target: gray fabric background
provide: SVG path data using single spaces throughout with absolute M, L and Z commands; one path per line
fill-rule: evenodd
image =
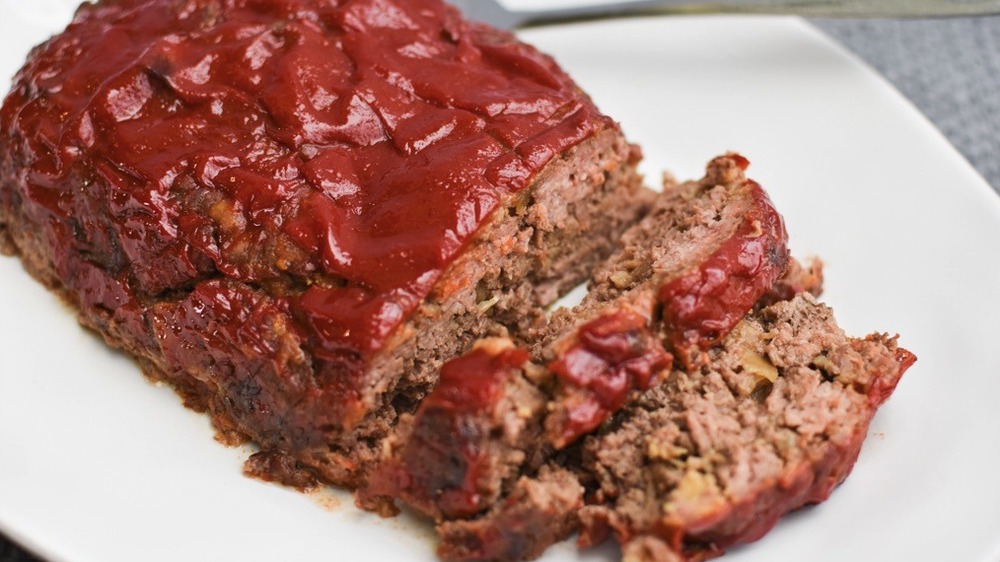
M 901 21 L 897 20 L 814 20 L 818 27 L 848 47 L 885 76 L 933 122 L 983 176 L 996 191 L 1000 194 L 1000 15 L 991 17 Z
M 899 21 L 815 20 L 817 26 L 855 52 L 890 80 L 908 98 L 925 113 L 1000 194 L 1000 16 L 971 19 L 967 18 Z M 0 535 L 0 562 L 33 562 L 37 560 Z

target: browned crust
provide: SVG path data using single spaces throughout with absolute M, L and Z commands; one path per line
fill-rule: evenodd
M 536 478 L 520 478 L 507 498 L 496 504 L 486 515 L 476 519 L 448 521 L 439 524 L 437 530 L 442 539 L 437 550 L 443 560 L 529 560 L 539 557 L 548 546 L 566 538 L 577 528 L 577 512 L 583 504 L 583 488 L 572 473 L 563 469 L 545 467 Z

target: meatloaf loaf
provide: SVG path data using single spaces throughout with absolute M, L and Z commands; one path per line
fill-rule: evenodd
M 0 109 L 0 250 L 19 256 L 29 272 L 75 305 L 81 322 L 136 358 L 149 377 L 171 383 L 191 407 L 208 412 L 225 441 L 253 440 L 262 450 L 247 463 L 247 472 L 302 486 L 314 478 L 357 488 L 363 505 L 391 512 L 397 499 L 436 518 L 444 558 L 514 560 L 533 557 L 576 529 L 585 545 L 616 537 L 630 561 L 700 559 L 760 536 L 786 511 L 823 499 L 850 471 L 871 417 L 914 358 L 885 335 L 848 339 L 816 299 L 820 273 L 788 258 L 783 222 L 760 187 L 743 176 L 748 161 L 734 154 L 715 159 L 702 181 L 669 186 L 660 197 L 640 185 L 639 152 L 550 59 L 506 33 L 467 21 L 440 0 L 101 0 L 83 5 L 66 31 L 33 50 Z M 591 291 L 579 308 L 546 316 L 544 308 L 588 277 Z
M 256 441 L 264 455 L 252 470 L 287 472 L 303 465 L 327 481 L 352 486 L 363 482 L 399 413 L 412 411 L 436 380 L 441 363 L 486 336 L 517 337 L 557 298 L 584 279 L 591 267 L 610 253 L 617 237 L 646 212 L 651 195 L 636 172 L 639 152 L 550 59 L 506 33 L 466 21 L 440 0 L 104 0 L 82 5 L 68 29 L 33 50 L 0 109 L 0 249 L 19 256 L 29 272 L 77 306 L 80 321 L 137 358 L 148 376 L 174 384 L 190 406 L 210 413 L 223 438 Z

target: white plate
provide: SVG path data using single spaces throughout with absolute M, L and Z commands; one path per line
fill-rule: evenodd
M 524 33 L 524 37 L 557 57 L 606 112 L 620 119 L 631 138 L 645 147 L 647 173 L 654 179 L 665 166 L 684 177 L 697 176 L 710 156 L 736 148 L 752 159 L 751 173 L 762 182 L 785 215 L 797 254 L 820 254 L 828 264 L 827 298 L 849 332 L 896 331 L 920 359 L 876 418 L 855 472 L 827 503 L 790 516 L 762 541 L 729 554 L 728 560 L 828 560 L 995 561 L 1000 559 L 1000 344 L 1000 200 L 927 121 L 881 79 L 801 20 L 776 18 L 675 18 L 596 24 Z M 342 560 L 434 560 L 428 527 L 406 520 L 382 520 L 356 510 L 344 492 L 310 497 L 243 477 L 239 471 L 246 451 L 217 445 L 207 419 L 184 409 L 170 389 L 148 385 L 134 364 L 76 325 L 69 310 L 23 273 L 17 261 L 3 257 L 0 268 L 0 529 L 52 560 L 68 562 Z M 68 1 L 0 0 L 0 75 L 10 77 L 32 44 L 62 27 L 69 16 Z M 613 560 L 618 554 L 610 547 L 579 555 L 567 543 L 553 548 L 544 560 Z

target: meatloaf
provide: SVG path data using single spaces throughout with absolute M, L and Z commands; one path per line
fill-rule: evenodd
M 850 472 L 877 407 L 887 398 L 915 357 L 883 333 L 852 340 L 837 327 L 830 309 L 816 301 L 823 273 L 817 261 L 807 268 L 788 258 L 783 225 L 760 186 L 744 177 L 745 159 L 733 154 L 712 160 L 702 181 L 668 186 L 650 213 L 623 235 L 624 246 L 596 270 L 587 298 L 578 307 L 553 313 L 549 325 L 522 349 L 504 338 L 479 341 L 469 353 L 445 363 L 439 383 L 412 416 L 405 416 L 387 443 L 384 460 L 358 495 L 359 505 L 392 514 L 394 499 L 436 519 L 441 557 L 458 560 L 517 560 L 539 556 L 549 545 L 580 529 L 582 545 L 596 544 L 613 534 L 623 545 L 626 560 L 699 560 L 763 535 L 784 513 L 824 499 Z
M 80 321 L 135 357 L 150 377 L 172 383 L 190 406 L 210 413 L 223 439 L 256 441 L 264 455 L 250 470 L 288 472 L 304 466 L 328 482 L 354 486 L 363 482 L 398 415 L 413 410 L 437 379 L 440 365 L 484 336 L 519 337 L 539 316 L 542 309 L 585 278 L 592 266 L 610 253 L 618 236 L 646 212 L 651 195 L 636 172 L 639 153 L 551 59 L 504 32 L 467 22 L 440 0 L 104 0 L 82 5 L 68 29 L 33 50 L 0 109 L 0 248 L 20 257 L 29 272 L 77 306 Z
M 360 504 L 390 513 L 398 500 L 436 518 L 443 558 L 513 560 L 535 557 L 554 542 L 577 530 L 584 546 L 615 536 L 629 560 L 698 560 L 759 537 L 786 511 L 824 499 L 852 468 L 871 417 L 915 358 L 885 334 L 849 339 L 817 300 L 819 266 L 804 268 L 788 257 L 784 224 L 761 188 L 743 175 L 748 161 L 733 153 L 713 160 L 703 181 L 668 186 L 659 197 L 641 185 L 638 150 L 551 59 L 507 33 L 466 21 L 442 0 L 101 0 L 83 4 L 68 29 L 33 50 L 0 109 L 0 251 L 19 256 L 28 271 L 76 307 L 80 322 L 136 358 L 149 377 L 171 383 L 191 407 L 209 412 L 224 442 L 254 441 L 260 448 L 245 472 L 303 487 L 321 481 L 359 488 Z M 580 307 L 547 315 L 545 308 L 588 277 L 591 290 Z
M 636 562 L 687 562 L 716 557 L 730 547 L 759 539 L 785 514 L 802 506 L 823 501 L 851 471 L 877 407 L 885 401 L 915 357 L 897 345 L 896 338 L 877 333 L 861 339 L 847 337 L 836 324 L 830 310 L 807 292 L 751 312 L 708 355 L 708 360 L 695 369 L 674 368 L 663 376 L 663 382 L 646 392 L 571 451 L 548 461 L 536 474 L 521 474 L 513 488 L 480 516 L 440 521 L 438 553 L 447 560 L 517 560 L 539 556 L 551 543 L 578 529 L 581 548 L 597 544 L 612 536 L 622 544 L 623 561 Z
M 595 271 L 588 295 L 578 307 L 553 313 L 547 328 L 531 335 L 532 349 L 511 349 L 514 342 L 489 340 L 462 358 L 447 363 L 438 384 L 411 418 L 400 424 L 387 449 L 387 456 L 360 497 L 362 504 L 385 510 L 376 500 L 377 496 L 397 497 L 434 518 L 467 517 L 490 507 L 522 471 L 538 469 L 538 461 L 597 428 L 636 394 L 653 386 L 673 362 L 672 351 L 689 366 L 741 319 L 784 273 L 789 260 L 783 221 L 760 186 L 745 176 L 748 160 L 731 153 L 710 161 L 704 179 L 679 185 L 669 182 L 648 215 L 623 235 L 621 248 Z
M 616 424 L 588 437 L 583 445 L 580 477 L 592 491 L 580 516 L 582 526 L 580 542 L 584 545 L 600 542 L 610 533 L 622 543 L 624 558 L 638 562 L 700 560 L 721 554 L 728 547 L 756 540 L 765 534 L 782 515 L 802 506 L 823 501 L 852 470 L 876 409 L 887 399 L 915 357 L 896 343 L 896 338 L 876 333 L 862 339 L 848 338 L 837 325 L 830 310 L 806 293 L 787 301 L 780 301 L 745 318 L 710 355 L 710 360 L 700 369 L 674 372 L 619 417 Z
M 531 365 L 526 352 L 492 340 L 482 342 L 471 352 L 446 364 L 449 393 L 441 398 L 436 390 L 425 400 L 416 422 L 436 421 L 437 442 L 427 433 L 404 443 L 396 461 L 408 471 L 389 473 L 408 485 L 391 490 L 397 499 L 437 518 L 438 553 L 445 560 L 519 560 L 537 557 L 550 545 L 578 530 L 580 547 L 593 546 L 612 536 L 622 544 L 624 560 L 640 562 L 693 561 L 717 556 L 730 547 L 760 539 L 786 512 L 825 500 L 853 468 L 872 417 L 916 358 L 896 344 L 896 338 L 877 333 L 861 339 L 847 337 L 836 324 L 830 310 L 807 291 L 785 299 L 770 293 L 761 300 L 771 303 L 749 313 L 716 345 L 696 368 L 685 368 L 680 361 L 656 375 L 661 382 L 634 398 L 579 444 L 541 456 L 528 439 L 511 440 L 511 436 L 538 435 L 540 394 L 524 381 L 537 380 L 540 367 Z M 456 419 L 426 414 L 438 410 L 443 397 L 464 405 L 460 420 L 493 419 L 491 432 L 472 431 L 482 441 L 474 442 L 443 421 Z M 461 367 L 465 385 L 491 389 L 492 393 L 460 394 L 450 380 Z M 372 485 L 384 485 L 382 467 L 374 473 Z M 492 470 L 505 476 L 502 487 L 488 477 Z M 499 394 L 499 400 L 478 402 L 471 398 Z M 429 451 L 417 456 L 407 449 L 415 444 Z M 474 417 L 478 408 L 490 412 L 492 417 Z M 504 376 L 486 388 L 481 378 L 496 381 L 497 372 Z M 453 440 L 465 445 L 455 454 Z M 497 472 L 514 464 L 520 470 Z

